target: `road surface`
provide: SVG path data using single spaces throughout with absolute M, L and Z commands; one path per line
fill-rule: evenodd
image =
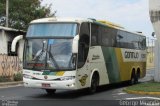
M 126 84 L 115 84 L 117 85 L 112 85 L 101 87 L 95 94 L 91 95 L 87 94 L 88 93 L 84 90 L 75 91 L 57 90 L 55 94 L 51 96 L 47 95 L 45 91 L 46 90 L 40 89 L 26 88 L 22 86 L 11 87 L 7 88 L 1 88 L 0 91 L 0 98 L 1 102 L 0 105 L 6 106 L 8 106 L 3 104 L 11 103 L 16 104 L 16 103 L 18 104 L 14 106 L 21 106 L 21 105 L 25 106 L 34 105 L 32 104 L 39 106 L 47 106 L 52 104 L 54 106 L 59 106 L 57 105 L 66 106 L 74 106 L 72 105 L 79 106 L 114 106 L 121 105 L 126 106 L 129 104 L 129 106 L 133 104 L 137 103 L 141 104 L 139 100 L 152 100 L 160 101 L 160 97 L 156 96 L 141 95 L 129 94 L 123 92 L 123 89 L 128 86 L 130 85 Z M 158 102 L 159 104 L 160 106 L 160 102 Z M 128 104 L 124 104 L 127 103 L 129 103 Z M 135 102 L 132 101 L 134 100 Z

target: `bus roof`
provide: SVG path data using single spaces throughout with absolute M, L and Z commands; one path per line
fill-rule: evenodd
M 44 18 L 38 19 L 31 21 L 30 25 L 31 24 L 36 23 L 43 23 L 58 22 L 75 22 L 80 23 L 85 22 L 89 22 L 101 25 L 110 27 L 116 29 L 124 31 L 131 33 L 140 35 L 144 36 L 142 33 L 134 32 L 126 30 L 125 28 L 117 24 L 104 20 L 98 20 L 90 18 L 87 19 L 83 18 L 72 18 L 68 17 L 68 18 L 55 17 L 52 17 L 48 18 Z
M 75 22 L 79 23 L 84 22 L 92 22 L 94 21 L 90 19 L 78 18 L 66 18 L 56 17 L 52 17 L 50 18 L 46 18 L 38 19 L 31 21 L 31 25 L 33 23 L 41 23 L 54 22 Z
M 120 30 L 131 33 L 143 36 L 145 36 L 143 33 L 135 32 L 127 30 L 123 27 L 117 24 L 107 21 L 102 20 L 98 20 L 94 22 L 92 23 L 94 23 L 105 26 L 109 26 L 108 27 Z
M 119 28 L 120 28 L 124 29 L 125 28 L 117 24 L 113 23 L 109 21 L 103 20 L 98 20 L 98 22 L 100 22 L 107 25 L 108 26 L 116 28 L 114 27 Z

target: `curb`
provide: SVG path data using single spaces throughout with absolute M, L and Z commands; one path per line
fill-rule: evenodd
M 23 84 L 23 81 L 16 81 L 12 82 L 4 82 L 0 83 L 0 86 L 11 86 L 16 85 Z
M 124 89 L 124 91 L 130 94 L 134 94 L 147 95 L 160 95 L 160 92 L 150 92 L 138 91 L 128 90 Z

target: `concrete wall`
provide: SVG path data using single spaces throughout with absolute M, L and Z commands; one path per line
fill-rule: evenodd
M 16 73 L 22 71 L 22 61 L 16 56 L 8 56 L 5 54 L 0 54 L 0 76 L 3 76 L 4 78 L 4 76 L 9 78 L 12 79 L 12 78 L 15 72 Z
M 154 30 L 156 35 L 157 40 L 156 40 L 154 58 L 155 56 L 155 69 L 154 80 L 158 82 L 160 82 L 160 0 L 150 0 L 149 3 L 149 8 L 150 18 L 153 25 Z
M 154 57 L 154 53 L 155 47 L 154 46 L 150 46 L 149 48 L 148 46 L 147 53 L 147 69 L 151 69 L 155 67 L 154 61 L 155 61 Z

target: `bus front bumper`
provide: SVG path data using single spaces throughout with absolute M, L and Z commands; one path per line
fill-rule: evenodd
M 67 89 L 74 90 L 78 88 L 76 88 L 75 79 L 73 80 L 59 81 L 50 81 L 40 80 L 36 80 L 25 78 L 23 78 L 23 82 L 25 87 L 39 88 L 46 89 Z

